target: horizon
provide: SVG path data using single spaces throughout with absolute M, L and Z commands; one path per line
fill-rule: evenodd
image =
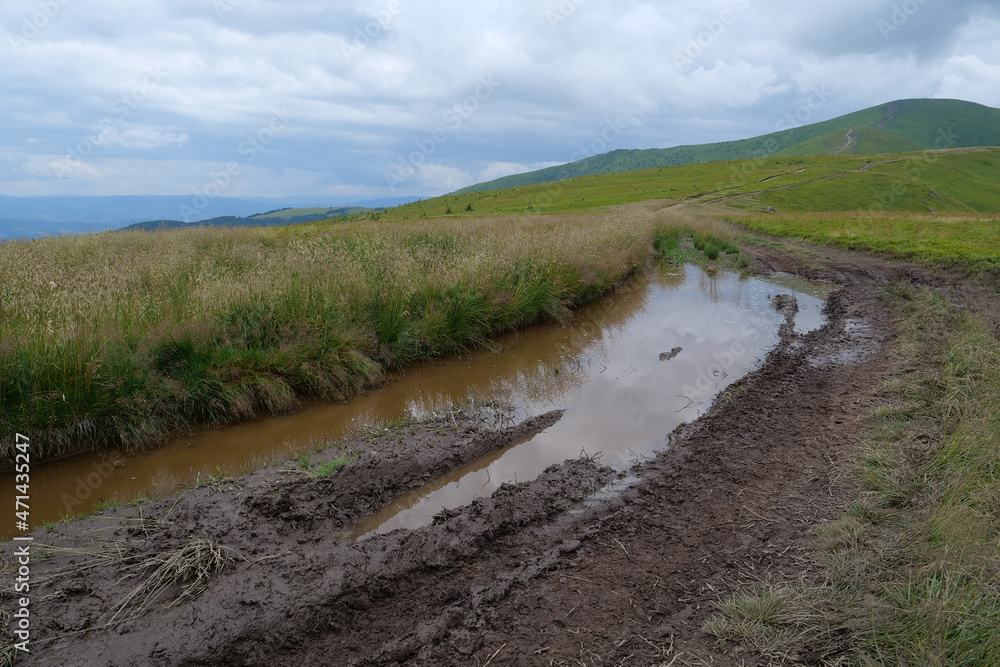
M 6 121 L 0 149 L 0 194 L 11 196 L 170 196 L 280 199 L 330 196 L 332 203 L 399 196 L 432 197 L 478 183 L 620 149 L 696 145 L 756 137 L 775 131 L 789 115 L 801 126 L 901 99 L 960 99 L 995 108 L 1000 106 L 1000 47 L 992 37 L 1000 26 L 1000 8 L 974 0 L 941 5 L 925 2 L 848 2 L 833 7 L 789 9 L 772 2 L 743 0 L 671 3 L 580 0 L 492 7 L 459 5 L 438 0 L 415 8 L 404 0 L 352 2 L 332 8 L 298 0 L 294 4 L 221 0 L 210 7 L 176 6 L 157 0 L 135 2 L 124 16 L 106 1 L 82 7 L 65 0 L 42 3 L 17 0 L 0 9 L 0 47 L 11 51 L 0 67 Z

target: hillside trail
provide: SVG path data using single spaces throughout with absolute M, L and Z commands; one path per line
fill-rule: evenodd
M 882 130 L 887 123 L 893 120 L 898 109 L 898 103 L 893 101 L 889 106 L 883 118 L 877 126 L 877 130 Z
M 840 149 L 831 155 L 837 156 L 854 146 L 856 146 L 858 142 L 853 136 L 854 128 L 851 128 L 846 135 L 846 142 L 845 146 Z

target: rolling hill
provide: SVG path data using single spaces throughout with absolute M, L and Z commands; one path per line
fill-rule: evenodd
M 924 151 L 875 156 L 829 156 L 773 157 L 759 160 L 725 161 L 576 177 L 553 183 L 538 183 L 506 189 L 447 195 L 389 209 L 380 213 L 380 220 L 391 221 L 444 215 L 455 218 L 518 214 L 574 213 L 623 204 L 645 202 L 657 209 L 686 201 L 717 202 L 748 211 L 763 211 L 770 206 L 782 212 L 823 211 L 1000 213 L 1000 147 L 972 147 L 928 153 Z
M 178 227 L 180 222 L 176 220 L 184 207 L 191 207 L 192 195 L 128 195 L 110 196 L 88 195 L 11 196 L 0 194 L 0 241 L 55 235 L 89 233 L 118 229 L 128 225 L 150 221 L 174 221 Z M 335 209 L 377 210 L 419 200 L 416 196 L 372 199 L 359 199 L 342 195 L 306 195 L 283 198 L 253 198 L 217 197 L 209 199 L 206 207 L 197 213 L 202 219 L 255 217 L 264 215 L 287 216 L 288 207 L 294 207 L 295 215 L 307 215 Z
M 822 122 L 743 140 L 659 149 L 617 150 L 563 165 L 506 177 L 460 189 L 453 194 L 475 193 L 549 182 L 583 176 L 624 172 L 717 161 L 824 155 L 867 155 L 982 146 L 1000 146 L 1000 109 L 958 100 L 911 99 L 888 103 Z
M 380 211 L 383 209 L 352 206 L 336 208 L 317 207 L 309 208 L 286 208 L 246 217 L 230 216 L 222 216 L 189 223 L 177 220 L 160 220 L 135 223 L 120 229 L 119 231 L 148 231 L 180 228 L 210 226 L 281 226 L 315 221 L 361 213 Z

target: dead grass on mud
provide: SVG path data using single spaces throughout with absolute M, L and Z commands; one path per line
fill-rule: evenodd
M 134 570 L 141 573 L 152 569 L 152 573 L 130 591 L 112 610 L 113 614 L 107 623 L 108 627 L 116 628 L 142 615 L 169 590 L 180 590 L 169 606 L 194 598 L 204 591 L 208 581 L 217 573 L 223 570 L 233 558 L 235 552 L 206 538 L 193 538 L 178 549 L 156 555 L 137 565 Z
M 992 326 L 927 289 L 896 285 L 886 289 L 886 302 L 901 314 L 902 332 L 897 350 L 901 370 L 880 387 L 884 403 L 870 415 L 869 435 L 855 472 L 863 492 L 847 506 L 840 519 L 817 529 L 818 561 L 828 579 L 819 587 L 796 581 L 737 593 L 718 604 L 721 614 L 706 622 L 705 630 L 720 639 L 779 662 L 833 665 L 1000 665 L 1000 458 L 996 447 L 1000 437 L 1000 346 Z

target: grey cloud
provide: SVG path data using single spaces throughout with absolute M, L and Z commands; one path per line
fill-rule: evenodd
M 814 121 L 900 97 L 965 94 L 990 104 L 987 88 L 1000 65 L 995 39 L 996 3 L 928 0 L 885 39 L 877 25 L 901 0 L 846 0 L 840 3 L 791 4 L 783 0 L 516 0 L 470 3 L 465 0 L 158 0 L 70 2 L 15 54 L 6 44 L 36 2 L 14 0 L 0 8 L 0 48 L 10 52 L 0 59 L 0 146 L 8 158 L 0 163 L 4 192 L 47 187 L 43 166 L 102 126 L 108 139 L 88 156 L 76 177 L 57 186 L 85 191 L 143 188 L 174 195 L 178 187 L 196 187 L 208 172 L 238 155 L 239 146 L 265 126 L 275 109 L 288 109 L 295 120 L 257 156 L 238 187 L 266 190 L 309 187 L 317 191 L 384 192 L 385 171 L 442 128 L 445 134 L 406 186 L 426 195 L 449 184 L 530 164 L 566 161 L 600 134 L 606 120 L 629 115 L 637 121 L 608 148 L 661 146 L 732 139 L 772 131 L 776 119 L 796 108 L 812 86 L 824 84 L 837 92 Z M 152 68 L 166 72 L 157 85 L 142 91 L 142 76 Z M 484 77 L 500 82 L 488 96 L 475 97 Z M 128 179 L 127 168 L 141 170 L 143 179 Z
M 850 54 L 910 54 L 922 59 L 934 58 L 947 54 L 954 42 L 956 34 L 973 16 L 996 10 L 990 4 L 977 0 L 884 0 L 873 3 L 854 1 L 849 3 L 824 4 L 813 7 L 799 15 L 789 35 L 789 43 L 799 49 L 827 57 Z

